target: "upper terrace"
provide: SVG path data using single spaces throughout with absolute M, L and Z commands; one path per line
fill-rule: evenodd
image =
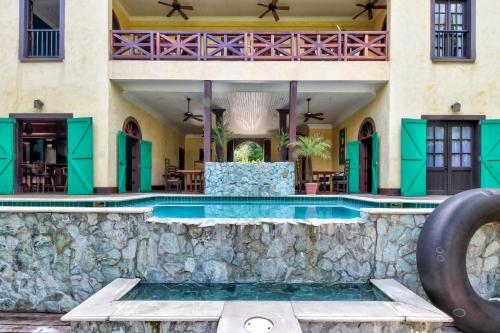
M 313 5 L 304 1 L 294 0 L 269 1 L 270 6 L 277 5 L 277 11 L 267 9 L 268 2 L 258 5 L 257 2 L 247 1 L 236 4 L 224 0 L 178 1 L 184 7 L 181 12 L 152 0 L 141 2 L 140 6 L 132 0 L 113 0 L 113 29 L 110 34 L 110 60 L 187 60 L 292 61 L 318 60 L 341 61 L 360 61 L 373 60 L 384 61 L 388 59 L 388 34 L 386 30 L 386 10 L 382 8 L 373 9 L 369 14 L 368 10 L 357 16 L 364 8 L 356 4 L 360 1 L 344 0 L 333 3 L 325 0 L 316 1 Z M 381 0 L 375 5 L 385 7 L 385 1 Z

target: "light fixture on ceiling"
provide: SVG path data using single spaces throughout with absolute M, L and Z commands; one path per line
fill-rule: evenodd
M 457 113 L 461 111 L 461 103 L 457 102 L 455 103 L 451 106 L 452 113 L 453 112 Z

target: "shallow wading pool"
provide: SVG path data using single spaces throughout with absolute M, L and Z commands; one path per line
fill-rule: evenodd
M 120 300 L 129 301 L 234 301 L 240 300 L 245 301 L 389 301 L 391 300 L 376 287 L 369 283 L 347 284 L 301 283 L 139 283 Z

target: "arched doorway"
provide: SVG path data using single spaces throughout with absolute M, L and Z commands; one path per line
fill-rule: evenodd
M 373 166 L 375 161 L 374 158 L 374 152 L 373 137 L 376 132 L 375 124 L 372 118 L 366 118 L 361 125 L 358 133 L 360 162 L 359 169 L 360 167 L 359 174 L 360 180 L 359 184 L 360 188 L 359 189 L 361 193 L 370 193 L 375 192 L 376 188 L 374 188 L 374 170 Z
M 119 161 L 118 170 L 119 168 L 118 182 L 119 192 L 140 192 L 140 161 L 141 159 L 140 152 L 141 154 L 140 143 L 142 139 L 142 134 L 140 126 L 137 120 L 133 117 L 129 117 L 124 121 L 121 134 L 122 138 L 119 142 L 118 150 L 122 157 Z M 120 150 L 125 150 L 121 152 Z

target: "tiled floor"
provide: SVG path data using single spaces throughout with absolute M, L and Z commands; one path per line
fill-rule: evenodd
M 0 313 L 0 333 L 70 333 L 70 328 L 69 323 L 60 321 L 61 314 L 28 313 Z

